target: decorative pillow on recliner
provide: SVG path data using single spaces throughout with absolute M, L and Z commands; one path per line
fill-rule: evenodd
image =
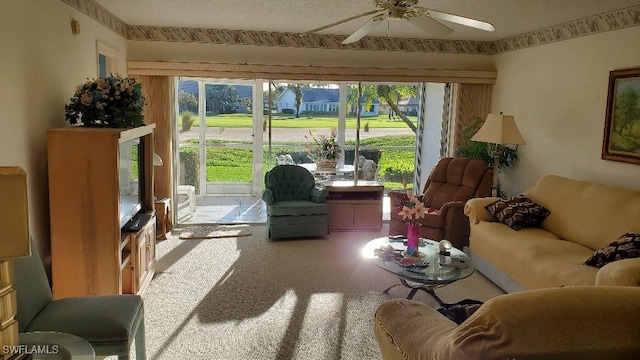
M 617 260 L 640 257 L 640 233 L 626 233 L 613 242 L 599 249 L 597 249 L 591 257 L 585 261 L 585 265 L 593 266 L 599 268 L 609 263 Z
M 524 195 L 520 195 L 512 197 L 503 198 L 485 207 L 491 215 L 493 215 L 500 221 L 514 230 L 519 230 L 526 227 L 534 227 L 539 225 L 550 213 L 547 209 L 540 205 L 535 203 Z

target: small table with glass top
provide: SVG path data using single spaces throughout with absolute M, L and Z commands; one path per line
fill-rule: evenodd
M 470 276 L 476 270 L 465 252 L 455 248 L 451 248 L 449 258 L 463 260 L 467 267 L 461 268 L 440 265 L 439 244 L 436 240 L 420 239 L 419 252 L 423 254 L 426 267 L 422 268 L 403 265 L 399 260 L 390 259 L 386 260 L 381 259 L 373 251 L 383 247 L 391 246 L 396 251 L 401 251 L 407 248 L 402 239 L 391 239 L 387 237 L 381 237 L 370 241 L 366 244 L 361 253 L 365 258 L 369 258 L 379 267 L 399 277 L 401 283 L 392 285 L 382 292 L 386 294 L 393 288 L 397 286 L 405 286 L 411 290 L 406 299 L 412 299 L 418 290 L 427 291 L 441 306 L 444 302 L 435 294 L 434 289 L 441 287 Z

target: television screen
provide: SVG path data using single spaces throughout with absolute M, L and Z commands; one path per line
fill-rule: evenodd
M 120 226 L 122 227 L 141 210 L 144 198 L 143 185 L 144 181 L 143 144 L 139 138 L 120 143 L 119 156 L 119 185 L 120 207 Z

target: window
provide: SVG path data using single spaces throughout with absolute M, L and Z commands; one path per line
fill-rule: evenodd
M 103 78 L 118 72 L 118 65 L 119 53 L 117 49 L 97 40 L 96 46 L 97 66 L 97 77 Z

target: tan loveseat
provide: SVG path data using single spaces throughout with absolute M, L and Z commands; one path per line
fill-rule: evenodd
M 640 258 L 629 259 L 612 262 L 600 268 L 584 265 L 585 261 L 598 249 L 614 241 L 627 232 L 640 232 L 640 192 L 614 186 L 575 180 L 553 175 L 543 177 L 524 194 L 534 202 L 543 206 L 551 212 L 539 227 L 526 228 L 516 231 L 498 221 L 484 208 L 498 198 L 477 198 L 469 200 L 465 206 L 465 214 L 470 218 L 470 252 L 477 269 L 507 292 L 574 285 L 623 285 L 640 286 Z
M 640 288 L 616 286 L 572 286 L 570 287 L 532 290 L 498 296 L 489 300 L 459 326 L 426 304 L 407 300 L 392 300 L 379 305 L 375 315 L 375 334 L 384 360 L 412 359 L 433 360 L 452 360 L 561 359 L 565 360 L 614 359 L 640 359 Z

